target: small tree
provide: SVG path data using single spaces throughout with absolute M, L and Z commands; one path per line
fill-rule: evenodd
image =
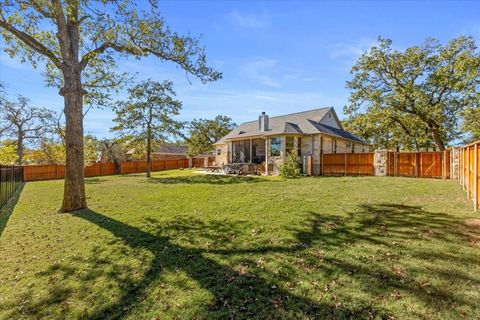
M 0 143 L 0 164 L 3 165 L 10 165 L 14 163 L 17 158 L 17 154 L 16 145 L 15 141 L 7 140 L 6 140 Z
M 115 166 L 116 173 L 120 173 L 121 169 L 121 162 L 127 159 L 126 153 L 126 149 L 124 143 L 119 139 L 103 139 L 99 141 L 101 157 L 101 160 L 107 162 L 114 162 Z
M 193 156 L 207 153 L 213 150 L 213 144 L 232 130 L 236 125 L 230 117 L 219 115 L 212 119 L 195 119 L 188 124 L 189 136 L 187 139 L 188 149 L 189 156 Z
M 292 152 L 288 153 L 286 161 L 280 166 L 280 175 L 284 178 L 296 178 L 300 176 L 301 174 L 301 170 L 299 164 L 299 157 L 295 151 L 290 151 Z
M 19 96 L 17 101 L 11 101 L 4 99 L 0 100 L 0 135 L 6 136 L 16 142 L 17 158 L 17 164 L 23 164 L 24 148 L 25 140 L 32 143 L 37 141 L 44 136 L 49 129 L 47 123 L 47 122 L 52 116 L 52 112 L 44 108 L 33 107 L 29 105 L 29 100 L 23 96 Z
M 140 83 L 132 88 L 128 89 L 129 95 L 128 100 L 119 102 L 114 109 L 116 116 L 114 120 L 117 124 L 112 130 L 117 131 L 124 135 L 129 135 L 144 142 L 146 147 L 146 151 L 147 169 L 146 176 L 150 178 L 151 168 L 151 161 L 152 141 L 157 140 L 166 141 L 170 135 L 177 135 L 183 126 L 182 122 L 174 121 L 173 116 L 178 115 L 182 105 L 180 101 L 174 99 L 175 93 L 173 89 L 173 83 L 169 81 L 165 81 L 161 83 L 149 80 Z
M 32 162 L 36 164 L 65 164 L 65 148 L 63 144 L 55 141 L 51 139 L 44 138 L 40 140 L 39 145 L 37 149 L 29 150 L 25 157 L 27 161 Z

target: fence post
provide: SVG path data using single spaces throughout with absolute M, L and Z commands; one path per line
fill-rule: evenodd
M 324 155 L 322 150 L 321 153 L 321 175 L 324 176 Z
M 470 148 L 468 145 L 466 153 L 467 159 L 467 178 L 466 182 L 467 198 L 471 199 L 470 198 L 470 177 L 471 173 L 470 166 Z
M 421 156 L 417 151 L 415 154 L 415 173 L 414 171 L 415 178 L 418 178 L 418 160 L 419 156 Z
M 478 161 L 478 156 L 477 143 L 475 143 L 474 146 L 474 164 L 473 162 L 474 167 L 474 171 L 473 182 L 474 180 L 473 187 L 473 193 L 474 209 L 475 213 L 478 209 Z
M 347 174 L 347 154 L 345 151 L 344 160 L 344 176 L 348 175 Z
M 462 156 L 461 163 L 461 180 L 462 188 L 465 192 L 465 146 L 461 151 L 461 158 Z

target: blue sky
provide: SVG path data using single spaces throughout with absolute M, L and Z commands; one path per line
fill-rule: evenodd
M 172 64 L 151 58 L 140 60 L 128 60 L 121 63 L 123 70 L 138 74 L 137 79 L 150 78 L 161 81 L 167 79 L 174 80 L 178 99 L 182 100 L 184 105 L 180 119 L 211 118 L 219 114 L 231 116 L 236 123 L 255 119 L 261 111 L 266 111 L 270 116 L 333 105 L 342 119 L 342 108 L 347 103 L 349 93 L 344 83 L 351 78 L 350 68 L 361 53 L 375 43 L 378 36 L 391 38 L 399 49 L 420 43 L 427 37 L 434 37 L 444 42 L 460 35 L 471 35 L 480 41 L 480 2 L 449 2 L 443 1 L 419 2 L 415 1 L 373 2 L 277 2 L 163 1 L 160 8 L 169 26 L 180 33 L 189 33 L 200 37 L 207 50 L 210 65 L 223 73 L 223 79 L 215 83 L 203 84 L 190 76 L 191 85 L 184 72 Z M 0 80 L 8 85 L 8 91 L 11 96 L 21 94 L 29 97 L 35 105 L 61 110 L 64 102 L 55 88 L 46 88 L 40 70 L 34 70 L 27 64 L 22 65 L 16 60 L 12 60 L 2 51 L 0 58 Z M 85 119 L 85 131 L 101 137 L 112 136 L 109 130 L 112 124 L 113 113 L 109 110 L 95 109 L 89 111 Z

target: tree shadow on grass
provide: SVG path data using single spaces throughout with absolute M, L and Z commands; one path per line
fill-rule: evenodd
M 164 184 L 202 184 L 225 185 L 232 184 L 249 183 L 270 182 L 274 182 L 274 180 L 262 178 L 263 177 L 236 176 L 226 175 L 199 174 L 199 175 L 186 176 L 164 177 L 152 177 L 147 180 L 149 183 Z
M 455 269 L 445 271 L 441 266 L 430 263 L 429 244 L 432 240 L 444 242 L 452 241 L 452 235 L 460 245 L 465 238 L 455 218 L 444 213 L 429 212 L 418 206 L 409 206 L 390 203 L 362 204 L 345 216 L 310 211 L 306 224 L 288 229 L 295 235 L 291 245 L 271 245 L 256 242 L 255 247 L 241 246 L 244 242 L 240 240 L 237 245 L 231 245 L 232 240 L 241 234 L 243 222 L 229 222 L 176 219 L 167 223 L 147 218 L 149 232 L 137 228 L 90 210 L 82 210 L 73 214 L 109 232 L 118 239 L 93 251 L 91 257 L 78 257 L 82 263 L 88 259 L 91 272 L 79 273 L 74 259 L 71 263 L 56 265 L 38 276 L 57 278 L 60 270 L 64 278 L 73 277 L 80 283 L 79 291 L 89 287 L 106 272 L 111 281 L 118 282 L 120 294 L 112 304 L 96 307 L 87 318 L 92 319 L 118 319 L 134 315 L 144 309 L 137 309 L 144 299 L 156 288 L 165 273 L 180 270 L 214 297 L 195 311 L 194 317 L 210 319 L 290 319 L 294 318 L 317 319 L 354 319 L 389 318 L 389 312 L 379 308 L 375 298 L 388 297 L 393 290 L 408 294 L 427 306 L 426 312 L 434 316 L 454 310 L 453 306 L 475 308 L 476 302 L 440 286 L 425 286 L 418 279 L 391 268 L 398 262 L 402 250 L 420 262 L 414 272 L 418 275 L 441 278 L 445 282 L 454 277 L 459 281 L 473 285 L 480 285 L 478 278 Z M 354 303 L 340 304 L 335 301 L 309 294 L 300 296 L 287 289 L 285 282 L 305 281 L 305 275 L 314 273 L 327 281 L 343 276 L 360 285 L 338 298 L 354 299 Z M 133 252 L 148 251 L 153 257 L 140 273 L 140 278 L 130 277 L 135 272 L 139 272 L 138 266 L 120 261 L 113 261 L 109 255 L 102 255 L 102 250 L 108 251 L 118 241 L 123 245 L 116 247 L 126 251 L 119 254 L 127 256 Z M 247 272 L 236 267 L 244 261 L 247 265 L 252 254 L 257 256 L 280 254 L 282 259 L 275 261 L 290 271 L 278 277 L 266 269 L 247 268 Z M 63 288 L 58 284 L 52 285 L 50 295 L 27 309 L 27 315 L 42 316 L 42 303 L 63 306 L 70 293 L 69 288 Z M 187 246 L 177 244 L 171 239 L 179 234 L 188 234 L 190 238 L 213 242 L 213 247 L 205 248 L 195 241 L 189 242 Z M 437 251 L 435 259 L 446 265 L 455 253 L 443 253 Z M 372 301 L 356 301 L 354 290 L 368 290 L 368 296 Z M 229 258 L 235 267 L 231 267 L 211 259 L 210 254 Z M 412 247 L 404 246 L 401 242 L 413 239 L 423 245 L 412 253 Z M 375 259 L 363 256 L 366 252 L 365 245 L 374 247 L 368 254 L 375 254 Z M 479 260 L 477 255 L 467 262 L 473 265 Z M 188 290 L 180 285 L 177 290 Z M 393 240 L 400 242 L 394 245 Z
M 24 187 L 24 183 L 22 183 L 15 192 L 13 196 L 8 202 L 4 208 L 0 210 L 0 238 L 7 224 L 9 219 L 13 212 L 16 205 L 17 204 L 20 197 L 22 191 Z
M 319 303 L 305 297 L 300 297 L 280 288 L 279 284 L 261 277 L 255 274 L 242 273 L 205 256 L 205 249 L 187 248 L 174 244 L 166 237 L 149 233 L 123 223 L 90 210 L 82 210 L 73 214 L 90 222 L 110 232 L 121 239 L 132 248 L 143 248 L 153 253 L 154 257 L 148 270 L 140 282 L 133 286 L 127 288 L 116 303 L 97 311 L 89 318 L 93 319 L 116 318 L 122 318 L 147 294 L 146 289 L 166 270 L 182 270 L 192 279 L 214 296 L 213 302 L 209 304 L 205 315 L 197 315 L 201 318 L 205 317 L 211 319 L 265 318 L 280 319 L 305 318 L 367 318 L 367 315 L 372 314 L 373 310 L 354 310 L 337 306 L 327 303 Z M 299 250 L 297 248 L 271 247 L 265 250 L 258 249 L 250 250 L 256 252 L 274 252 Z M 245 252 L 232 250 L 229 254 L 237 254 Z
M 412 295 L 417 299 L 422 300 L 435 312 L 451 311 L 453 305 L 475 308 L 475 303 L 467 296 L 458 294 L 450 288 L 432 285 L 427 281 L 423 283 L 418 280 L 434 278 L 448 284 L 452 278 L 467 285 L 480 286 L 480 277 L 455 269 L 455 262 L 474 266 L 480 263 L 479 255 L 465 257 L 462 253 L 446 252 L 438 248 L 431 252 L 435 245 L 441 247 L 453 244 L 464 247 L 468 244 L 462 220 L 444 213 L 430 212 L 419 206 L 412 206 L 388 203 L 378 204 L 362 204 L 357 207 L 355 212 L 350 212 L 347 217 L 342 218 L 337 215 L 319 214 L 311 211 L 311 229 L 315 231 L 292 229 L 304 247 L 319 246 L 331 254 L 321 258 L 326 262 L 319 267 L 328 274 L 335 273 L 347 274 L 362 283 L 362 287 L 371 288 L 371 293 L 397 289 Z M 408 263 L 417 265 L 411 266 L 409 270 L 402 268 L 402 255 L 408 255 Z M 376 247 L 375 260 L 371 257 L 372 252 L 363 249 L 365 245 Z M 417 243 L 418 247 L 406 246 L 408 242 Z M 369 257 L 361 255 L 368 251 Z

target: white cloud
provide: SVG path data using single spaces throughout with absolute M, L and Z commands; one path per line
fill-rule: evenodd
M 265 86 L 277 88 L 281 87 L 281 82 L 270 74 L 278 70 L 278 61 L 272 59 L 264 58 L 258 58 L 248 62 L 242 66 L 241 73 L 247 77 Z
M 243 28 L 254 29 L 261 29 L 267 27 L 269 23 L 269 19 L 266 13 L 250 13 L 240 12 L 236 10 L 228 12 L 227 17 L 233 24 Z
M 280 88 L 285 86 L 290 81 L 300 81 L 309 82 L 314 80 L 312 78 L 305 76 L 304 71 L 300 69 L 284 66 L 281 65 L 278 60 L 262 57 L 250 60 L 242 65 L 239 72 L 241 75 L 262 85 L 273 88 Z

